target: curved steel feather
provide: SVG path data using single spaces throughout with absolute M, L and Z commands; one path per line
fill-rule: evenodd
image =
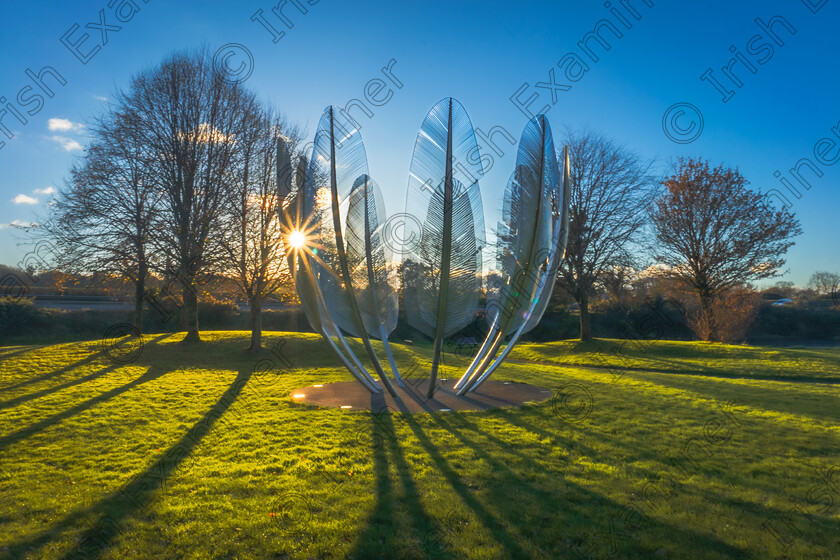
M 554 238 L 552 234 L 557 221 L 552 219 L 552 201 L 556 201 L 559 194 L 559 174 L 550 126 L 542 114 L 528 121 L 522 133 L 517 154 L 516 167 L 506 190 L 503 208 L 503 217 L 497 233 L 497 278 L 503 279 L 503 283 L 488 292 L 487 318 L 492 322 L 485 342 L 469 367 L 456 385 L 462 395 L 470 389 L 487 368 L 507 335 L 517 332 L 531 319 L 533 310 L 538 303 L 553 256 Z
M 542 317 L 552 293 L 558 269 L 564 255 L 569 233 L 569 207 L 571 190 L 569 164 L 568 145 L 563 149 L 563 157 L 564 165 L 561 191 L 554 197 L 555 201 L 559 200 L 559 209 L 556 203 L 552 205 L 553 240 L 552 251 L 549 259 L 550 265 L 547 270 L 543 272 L 540 279 L 539 296 L 533 301 L 527 321 L 516 331 L 504 349 L 493 362 L 470 387 L 468 391 L 474 391 L 485 381 L 502 362 L 514 347 L 520 336 L 534 328 Z
M 434 395 L 443 341 L 445 337 L 455 333 L 471 321 L 477 311 L 481 284 L 481 251 L 484 245 L 484 222 L 478 180 L 483 173 L 472 125 L 463 106 L 452 98 L 445 98 L 432 107 L 424 120 L 417 137 L 410 169 L 406 208 L 407 213 L 426 210 L 420 221 L 423 225 L 420 243 L 406 252 L 403 269 L 407 321 L 410 325 L 434 340 L 428 396 Z
M 569 171 L 569 164 L 568 147 L 564 146 L 563 155 L 562 179 L 559 191 L 552 194 L 552 204 L 551 219 L 554 238 L 552 245 L 552 253 L 549 259 L 550 263 L 549 269 L 545 279 L 541 284 L 536 306 L 531 312 L 522 334 L 526 333 L 535 328 L 541 319 L 548 305 L 555 283 L 558 269 L 565 253 L 569 232 L 569 212 L 571 189 Z
M 347 249 L 347 261 L 365 329 L 368 335 L 381 339 L 397 382 L 402 386 L 402 382 L 387 340 L 389 335 L 396 327 L 398 318 L 399 298 L 389 267 L 394 259 L 389 245 L 383 241 L 383 228 L 385 221 L 384 201 L 377 185 L 368 175 L 361 175 L 354 183 L 350 193 L 345 226 L 345 241 Z
M 349 116 L 339 108 L 331 106 L 325 110 L 316 133 L 310 167 L 305 183 L 305 210 L 311 214 L 319 240 L 316 278 L 327 309 L 332 315 L 338 327 L 352 335 L 360 338 L 370 359 L 385 388 L 392 394 L 396 394 L 372 347 L 358 303 L 352 275 L 348 263 L 345 240 L 345 233 L 342 223 L 342 207 L 346 207 L 356 179 L 361 175 L 367 175 L 367 162 L 364 148 L 358 128 Z
M 287 241 L 289 234 L 305 229 L 301 219 L 302 187 L 303 174 L 306 167 L 305 157 L 301 158 L 294 174 L 289 146 L 282 137 L 277 140 L 277 179 L 278 199 L 282 201 L 278 210 L 282 231 L 284 235 L 283 244 L 289 272 L 293 277 L 296 290 L 305 314 L 313 330 L 322 335 L 341 362 L 364 387 L 373 393 L 382 392 L 366 372 L 362 373 L 348 359 L 333 341 L 331 337 L 339 333 L 324 304 L 313 276 L 310 263 L 305 250 L 299 250 Z M 294 184 L 290 178 L 293 174 L 296 180 Z

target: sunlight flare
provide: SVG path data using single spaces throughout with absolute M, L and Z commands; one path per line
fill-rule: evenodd
M 294 249 L 299 250 L 305 246 L 307 240 L 306 236 L 303 231 L 298 230 L 294 230 L 289 234 L 288 239 L 289 243 Z

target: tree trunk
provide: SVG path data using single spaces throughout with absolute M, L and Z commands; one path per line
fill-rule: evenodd
M 250 315 L 251 341 L 248 350 L 252 353 L 256 353 L 260 351 L 262 347 L 261 342 L 262 333 L 261 314 L 261 308 L 262 300 L 257 296 L 252 296 L 250 299 Z
M 183 294 L 184 304 L 181 311 L 185 314 L 187 335 L 184 339 L 184 343 L 195 343 L 200 342 L 200 337 L 198 328 L 197 289 L 194 275 L 189 275 L 184 277 L 185 283 L 183 287 Z
M 588 295 L 583 294 L 578 301 L 579 306 L 580 326 L 580 341 L 587 342 L 592 340 L 590 324 L 590 319 Z
M 713 298 L 710 294 L 701 292 L 699 295 L 700 303 L 701 319 L 705 328 L 703 339 L 705 341 L 712 342 L 717 341 L 718 337 L 714 314 L 714 305 Z
M 136 282 L 134 320 L 134 326 L 137 334 L 141 336 L 143 329 L 143 312 L 145 289 L 145 283 L 147 272 L 147 268 L 146 263 L 141 260 L 138 267 L 138 274 Z

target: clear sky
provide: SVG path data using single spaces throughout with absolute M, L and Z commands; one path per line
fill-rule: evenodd
M 776 188 L 790 201 L 805 231 L 788 255 L 789 279 L 802 286 L 814 270 L 840 271 L 839 169 L 832 164 L 840 157 L 840 106 L 838 69 L 840 0 L 733 1 L 621 0 L 585 2 L 341 2 L 334 0 L 280 2 L 279 18 L 270 0 L 212 1 L 117 0 L 111 8 L 108 0 L 4 2 L 0 25 L 0 167 L 0 263 L 16 265 L 28 250 L 11 224 L 31 222 L 43 214 L 52 189 L 58 189 L 87 140 L 84 125 L 136 71 L 157 63 L 174 50 L 207 46 L 211 52 L 234 43 L 220 54 L 249 86 L 312 136 L 324 106 L 360 99 L 374 115 L 370 118 L 354 108 L 366 146 L 371 174 L 383 190 L 388 212 L 403 212 L 409 164 L 416 133 L 428 109 L 442 97 L 454 96 L 467 108 L 474 126 L 493 135 L 502 157 L 486 142 L 478 142 L 494 163 L 481 182 L 487 225 L 496 223 L 500 211 L 502 186 L 512 170 L 515 149 L 503 139 L 502 128 L 518 140 L 527 116 L 545 107 L 556 138 L 564 127 L 588 127 L 603 132 L 647 158 L 655 158 L 659 172 L 679 155 L 699 156 L 738 167 L 755 188 L 766 192 Z M 807 188 L 790 175 L 793 167 L 811 187 Z M 595 29 L 610 47 L 609 51 L 590 35 Z M 780 180 L 796 188 L 799 199 Z M 382 72 L 390 62 L 390 78 Z

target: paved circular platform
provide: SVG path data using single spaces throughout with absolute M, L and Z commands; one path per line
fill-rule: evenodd
M 428 389 L 428 379 L 412 379 L 405 381 L 405 387 L 401 388 L 394 384 L 397 395 L 396 399 L 386 391 L 378 394 L 372 394 L 359 383 L 355 381 L 312 385 L 294 391 L 289 395 L 296 402 L 325 407 L 331 407 L 353 410 L 407 412 L 437 412 L 483 410 L 506 407 L 514 407 L 529 403 L 541 402 L 552 397 L 553 392 L 548 389 L 524 383 L 488 380 L 475 391 L 460 397 L 455 395 L 453 388 L 456 379 L 439 379 L 434 398 L 430 399 L 426 396 Z

